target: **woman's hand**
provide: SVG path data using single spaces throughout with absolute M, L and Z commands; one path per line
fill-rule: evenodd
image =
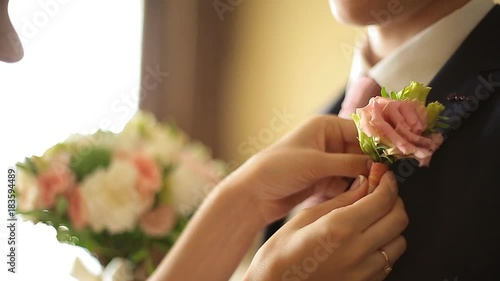
M 366 156 L 361 154 L 357 137 L 357 131 L 353 122 L 329 115 L 330 116 L 319 116 L 312 118 L 270 147 L 254 156 L 225 180 L 231 185 L 246 190 L 246 200 L 250 200 L 256 203 L 256 210 L 265 225 L 285 216 L 292 208 L 312 195 L 330 198 L 345 191 L 348 183 L 345 177 L 355 178 L 359 175 L 368 175 L 371 160 Z
M 369 157 L 360 154 L 356 128 L 353 122 L 333 116 L 314 117 L 268 149 L 258 154 L 221 182 L 204 201 L 176 243 L 150 280 L 203 280 L 207 281 L 228 280 L 243 256 L 251 245 L 257 233 L 269 223 L 284 216 L 296 205 L 314 193 L 330 193 L 334 191 L 343 192 L 348 185 L 342 177 L 356 177 L 360 174 L 369 175 Z M 282 258 L 281 253 L 275 253 L 277 258 Z M 302 242 L 294 240 L 296 244 Z
M 400 234 L 407 227 L 408 219 L 402 201 L 398 196 L 396 183 L 391 172 L 387 172 L 382 179 L 380 184 L 373 193 L 365 196 L 368 186 L 367 179 L 360 186 L 358 181 L 354 184 L 351 190 L 314 207 L 303 210 L 269 239 L 257 253 L 246 275 L 245 280 L 273 281 L 277 280 L 288 281 L 312 280 L 345 281 L 368 281 L 383 280 L 387 275 L 385 270 L 386 260 L 379 250 L 385 251 L 392 265 L 403 253 L 406 248 L 406 241 Z M 359 188 L 353 188 L 357 184 Z

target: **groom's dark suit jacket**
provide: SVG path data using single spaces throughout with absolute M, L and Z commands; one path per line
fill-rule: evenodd
M 500 280 L 500 6 L 497 5 L 481 22 L 468 37 L 431 82 L 432 89 L 427 101 L 439 101 L 445 105 L 444 115 L 450 118 L 451 127 L 446 132 L 446 140 L 433 157 L 429 168 L 418 168 L 413 161 L 404 161 L 391 167 L 398 179 L 400 195 L 404 201 L 411 222 L 404 234 L 408 244 L 407 251 L 395 265 L 394 270 L 386 280 L 403 281 L 486 281 Z M 466 101 L 448 101 L 449 94 L 468 97 Z M 335 114 L 339 111 L 343 97 L 331 108 L 330 113 Z

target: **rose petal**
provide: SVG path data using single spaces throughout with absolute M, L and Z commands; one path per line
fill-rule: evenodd
M 70 196 L 68 214 L 72 224 L 75 229 L 79 230 L 85 227 L 87 220 L 87 211 L 85 203 L 81 194 L 80 188 L 76 187 L 72 192 Z
M 161 187 L 161 172 L 158 166 L 152 158 L 146 155 L 142 154 L 134 155 L 134 164 L 137 169 L 139 173 L 137 188 L 139 193 L 146 198 L 153 196 Z
M 169 233 L 172 229 L 175 223 L 175 211 L 170 207 L 165 205 L 161 205 L 153 210 L 141 216 L 139 224 L 142 230 L 147 234 L 154 237 L 160 237 L 164 236 Z

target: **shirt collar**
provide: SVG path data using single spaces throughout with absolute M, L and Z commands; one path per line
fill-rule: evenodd
M 428 85 L 434 77 L 458 48 L 467 36 L 495 5 L 491 0 L 472 0 L 464 6 L 430 26 L 406 42 L 388 56 L 384 58 L 374 66 L 371 66 L 364 55 L 367 44 L 366 38 L 360 41 L 355 49 L 353 58 L 348 86 L 360 77 L 364 75 L 369 75 L 380 85 L 387 88 L 388 91 L 399 91 L 411 81 L 415 81 Z

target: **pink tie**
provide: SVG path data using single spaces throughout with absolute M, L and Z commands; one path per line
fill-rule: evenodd
M 348 90 L 348 91 L 341 106 L 341 109 L 338 116 L 347 119 L 351 119 L 351 114 L 358 108 L 366 106 L 371 98 L 380 95 L 381 87 L 371 77 L 367 76 L 363 76 L 353 83 Z

